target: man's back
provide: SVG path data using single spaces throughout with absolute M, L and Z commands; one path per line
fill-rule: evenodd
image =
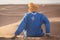
M 16 32 L 15 31 L 15 35 L 17 35 L 21 33 L 22 31 L 23 30 L 24 30 L 24 34 L 27 36 L 43 36 L 44 35 L 43 31 L 41 27 L 42 24 L 44 23 L 46 27 L 46 33 L 50 33 L 50 24 L 47 18 L 42 14 L 36 12 L 33 12 L 26 14 L 23 19 Z
M 43 15 L 36 12 L 35 13 L 31 12 L 33 13 L 28 13 L 27 20 L 27 24 L 26 25 L 25 32 L 28 33 L 24 35 L 31 36 L 42 36 L 44 34 L 42 28 L 41 29 L 42 22 L 43 24 L 42 17 Z

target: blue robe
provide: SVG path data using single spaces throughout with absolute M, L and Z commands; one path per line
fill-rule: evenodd
M 45 24 L 46 32 L 46 33 L 50 33 L 50 23 L 47 17 L 45 16 L 41 13 L 36 12 L 32 12 L 30 13 L 26 13 L 18 27 L 18 28 L 15 33 L 15 35 L 19 35 L 23 30 L 25 36 L 30 36 L 35 37 L 39 36 L 37 37 L 41 36 L 44 36 L 44 33 L 42 28 L 42 24 Z

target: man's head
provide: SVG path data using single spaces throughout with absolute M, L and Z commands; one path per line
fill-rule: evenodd
M 33 3 L 29 3 L 28 6 L 28 11 L 31 12 L 38 11 L 39 7 L 38 5 Z

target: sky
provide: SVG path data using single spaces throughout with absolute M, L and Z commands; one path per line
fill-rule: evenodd
M 60 0 L 0 0 L 0 4 L 28 4 L 29 2 L 33 2 L 37 4 L 60 4 Z

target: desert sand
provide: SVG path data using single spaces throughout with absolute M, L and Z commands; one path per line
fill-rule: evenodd
M 28 11 L 24 9 L 27 9 L 27 6 L 23 5 L 19 6 L 21 5 L 0 5 L 0 37 L 10 38 L 13 37 L 15 32 L 18 27 L 18 25 L 19 25 L 21 20 L 24 15 L 25 11 L 26 12 Z M 60 40 L 59 36 L 60 38 L 60 14 L 58 13 L 60 13 L 59 9 L 60 11 L 60 6 L 58 5 L 52 6 L 54 5 L 47 5 L 49 6 L 45 6 L 43 9 L 39 10 L 44 13 L 44 16 L 45 14 L 48 18 L 51 24 L 51 35 L 55 37 L 56 38 L 51 37 L 54 38 L 51 40 L 55 40 L 55 39 L 58 40 L 59 39 Z M 22 34 L 17 37 L 24 37 L 23 36 L 23 32 Z M 35 40 L 35 38 L 31 38 L 29 39 L 34 39 Z M 44 27 L 43 25 L 43 28 L 45 31 Z M 40 38 L 36 38 L 36 40 L 38 39 Z M 48 40 L 47 38 L 46 40 Z M 20 11 L 20 9 L 21 9 L 21 10 Z M 22 38 L 22 39 L 23 39 L 24 38 Z M 58 39 L 57 39 L 57 38 L 58 38 Z

